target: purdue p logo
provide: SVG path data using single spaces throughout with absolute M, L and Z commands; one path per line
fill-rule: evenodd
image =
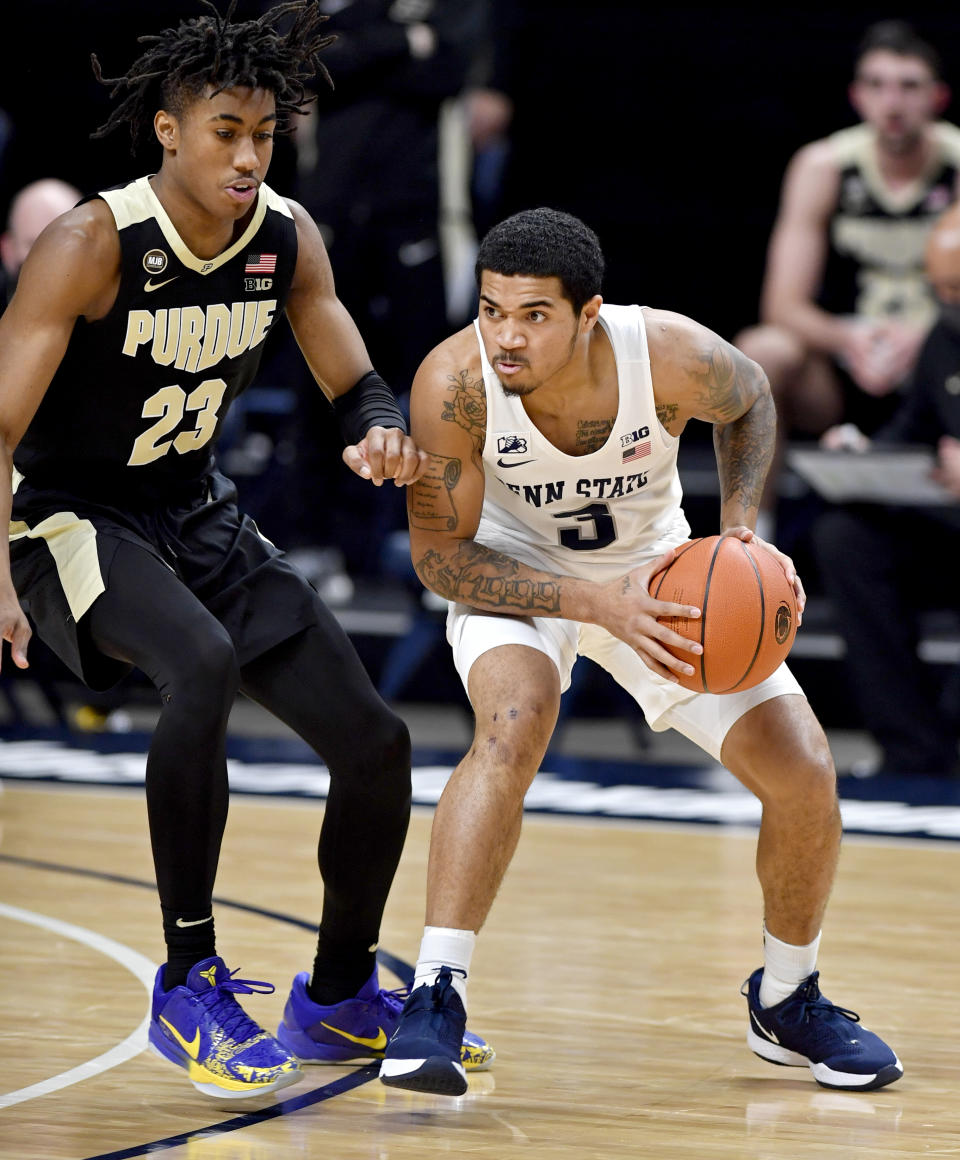
M 166 253 L 161 249 L 151 249 L 145 253 L 142 262 L 143 268 L 151 275 L 160 273 L 165 270 L 168 261 Z

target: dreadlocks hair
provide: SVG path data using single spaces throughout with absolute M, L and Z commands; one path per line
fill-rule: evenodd
M 318 31 L 328 17 L 320 14 L 317 0 L 294 0 L 279 4 L 255 20 L 230 23 L 238 0 L 230 0 L 226 13 L 222 17 L 212 0 L 199 0 L 208 11 L 156 35 L 139 36 L 138 43 L 150 45 L 122 77 L 104 78 L 97 55 L 90 54 L 96 80 L 109 88 L 111 99 L 123 94 L 107 121 L 91 135 L 100 139 L 124 124 L 129 126 L 132 149 L 152 124 L 155 112 L 162 107 L 177 117 L 211 85 L 213 96 L 232 87 L 262 88 L 275 94 L 279 126 L 289 128 L 289 115 L 304 113 L 313 96 L 305 88 L 318 72 L 332 88 L 333 82 L 318 54 L 336 38 Z M 277 29 L 278 21 L 292 13 L 294 18 L 286 34 Z

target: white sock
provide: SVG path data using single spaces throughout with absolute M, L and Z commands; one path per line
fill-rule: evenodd
M 813 941 L 803 946 L 786 943 L 771 935 L 764 926 L 764 968 L 759 990 L 760 1004 L 765 1007 L 774 1006 L 791 995 L 816 968 L 817 955 L 821 936 L 819 932 Z
M 473 930 L 425 926 L 415 973 L 414 988 L 424 985 L 432 985 L 436 980 L 441 968 L 446 965 L 453 971 L 452 984 L 466 1008 L 466 985 L 473 951 L 477 936 Z

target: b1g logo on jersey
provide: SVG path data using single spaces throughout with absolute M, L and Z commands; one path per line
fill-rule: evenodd
M 245 292 L 266 291 L 272 290 L 273 278 L 249 277 L 245 277 L 244 282 Z
M 627 447 L 644 439 L 649 437 L 650 431 L 648 426 L 644 426 L 620 437 L 620 442 L 622 447 Z
M 142 260 L 142 264 L 145 271 L 152 275 L 161 273 L 167 268 L 168 260 L 166 253 L 160 248 L 148 250 L 144 255 Z
M 497 448 L 498 453 L 505 454 L 523 454 L 527 453 L 528 446 L 526 437 L 515 434 L 506 434 L 498 437 Z

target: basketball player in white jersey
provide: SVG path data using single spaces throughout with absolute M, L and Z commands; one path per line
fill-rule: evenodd
M 730 769 L 764 803 L 757 862 L 764 903 L 765 963 L 746 982 L 750 1048 L 773 1063 L 809 1066 L 821 1085 L 845 1089 L 878 1088 L 901 1077 L 902 1069 L 891 1048 L 818 992 L 816 961 L 822 918 L 836 867 L 841 828 L 833 764 L 823 730 L 786 665 L 750 691 L 726 695 L 694 694 L 675 683 L 701 650 L 658 621 L 658 616 L 699 616 L 699 609 L 651 599 L 647 582 L 689 536 L 676 464 L 678 437 L 691 417 L 712 423 L 722 489 L 720 532 L 759 543 L 779 560 L 803 610 L 804 593 L 791 560 L 751 532 L 774 442 L 774 405 L 761 368 L 704 327 L 678 314 L 634 306 L 608 306 L 599 295 L 604 261 L 595 235 L 579 219 L 546 208 L 522 212 L 492 228 L 481 244 L 477 262 L 480 317 L 432 351 L 417 373 L 412 392 L 412 432 L 431 463 L 408 497 L 413 562 L 423 584 L 449 600 L 448 638 L 477 719 L 474 744 L 454 772 L 437 806 L 430 851 L 426 922 L 414 986 L 380 1069 L 388 1085 L 457 1095 L 467 1089 L 459 1055 L 471 952 L 519 838 L 524 795 L 540 765 L 577 655 L 591 656 L 636 698 L 653 730 L 677 729 Z

